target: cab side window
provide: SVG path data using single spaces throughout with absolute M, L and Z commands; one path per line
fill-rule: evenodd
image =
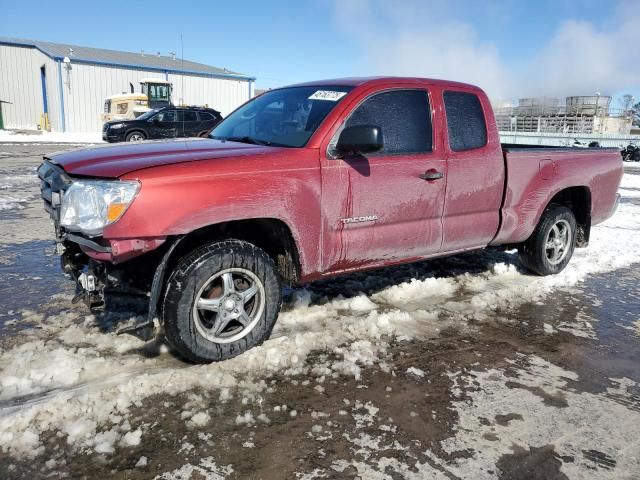
M 487 144 L 487 134 L 484 113 L 479 98 L 474 94 L 465 92 L 445 91 L 444 98 L 447 122 L 450 149 L 457 152 L 470 150 L 482 147 Z
M 393 90 L 376 94 L 366 99 L 351 115 L 346 122 L 345 127 L 357 125 L 374 125 L 381 128 L 384 144 L 383 150 L 373 155 L 386 155 L 424 153 L 432 151 L 432 125 L 429 100 L 426 90 Z

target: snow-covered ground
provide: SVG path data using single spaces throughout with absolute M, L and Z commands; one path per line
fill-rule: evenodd
M 72 144 L 95 143 L 103 143 L 101 133 L 99 132 L 48 132 L 46 131 L 30 133 L 21 133 L 8 130 L 0 130 L 0 144 L 5 142 L 18 143 L 68 143 Z
M 38 185 L 38 180 L 36 172 L 36 167 L 17 167 L 9 171 L 5 170 L 0 178 L 0 211 L 9 211 L 22 210 L 35 199 L 39 196 L 37 191 L 34 187 Z
M 275 375 L 287 378 L 307 378 L 321 395 L 329 379 L 351 378 L 358 383 L 365 369 L 375 369 L 390 375 L 402 374 L 421 382 L 431 381 L 422 369 L 411 366 L 400 371 L 388 354 L 394 344 L 436 338 L 452 328 L 472 335 L 486 326 L 512 325 L 520 320 L 511 314 L 525 303 L 541 303 L 554 292 L 571 291 L 587 277 L 640 263 L 640 175 L 625 174 L 620 191 L 624 198 L 615 216 L 593 229 L 588 249 L 577 249 L 568 267 L 560 275 L 536 278 L 520 270 L 515 252 L 485 254 L 489 267 L 469 273 L 463 263 L 454 275 L 407 278 L 377 289 L 377 274 L 358 276 L 347 285 L 352 295 L 319 295 L 313 288 L 295 290 L 279 319 L 270 341 L 230 361 L 202 366 L 183 365 L 161 347 L 158 355 L 140 355 L 144 343 L 130 336 L 115 336 L 107 318 L 106 334 L 93 317 L 70 305 L 70 295 L 54 295 L 37 311 L 22 311 L 22 322 L 33 327 L 23 331 L 0 350 L 0 451 L 14 460 L 41 457 L 45 450 L 44 438 L 57 435 L 71 452 L 113 455 L 144 443 L 150 427 L 131 413 L 152 397 L 159 402 L 185 394 L 192 398 L 175 413 L 187 427 L 204 431 L 215 422 L 209 399 L 221 404 L 241 402 L 247 410 L 235 420 L 238 425 L 268 425 L 276 414 L 294 417 L 291 408 L 265 413 L 260 405 L 274 390 L 265 380 Z M 344 408 L 364 426 L 380 425 L 378 437 L 358 431 L 346 439 L 356 452 L 350 458 L 336 459 L 328 471 L 300 472 L 300 478 L 327 478 L 353 468 L 363 478 L 388 478 L 384 471 L 406 478 L 497 478 L 496 462 L 516 446 L 541 448 L 553 442 L 559 455 L 570 456 L 599 444 L 592 431 L 610 438 L 605 454 L 619 460 L 615 478 L 632 478 L 640 469 L 640 407 L 627 409 L 612 397 L 637 401 L 632 392 L 638 385 L 630 379 L 612 379 L 611 391 L 600 395 L 575 391 L 570 385 L 579 376 L 535 355 L 521 356 L 508 368 L 467 368 L 449 373 L 458 396 L 450 407 L 459 417 L 456 429 L 438 448 L 448 453 L 466 451 L 454 461 L 445 461 L 425 445 L 425 461 L 402 462 L 390 455 L 369 462 L 372 452 L 404 451 L 410 447 L 393 439 L 394 426 L 385 419 L 375 419 L 376 405 Z M 211 456 L 157 478 L 187 478 L 193 471 L 207 478 L 225 478 L 235 470 Z M 544 325 L 544 334 L 570 333 L 583 338 L 597 339 L 592 319 L 568 318 L 559 325 Z M 562 472 L 572 478 L 611 478 L 608 471 L 595 471 L 589 460 L 562 463 Z M 2 184 L 28 181 L 18 176 L 0 180 L 0 207 L 18 208 L 25 199 L 3 197 Z M 559 409 L 542 400 L 535 388 L 551 396 L 561 393 L 568 408 Z M 520 417 L 503 425 L 487 425 L 482 418 L 516 413 Z M 309 435 L 320 440 L 329 429 L 321 415 Z M 513 389 L 509 383 L 516 381 L 529 389 Z M 590 429 L 576 430 L 575 425 L 590 424 Z M 620 457 L 619 449 L 637 454 Z

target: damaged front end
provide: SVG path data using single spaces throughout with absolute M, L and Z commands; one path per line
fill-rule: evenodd
M 106 272 L 106 266 L 102 263 L 94 261 L 82 252 L 77 244 L 72 243 L 67 240 L 61 240 L 56 242 L 56 251 L 60 256 L 62 269 L 64 273 L 73 278 L 76 284 L 76 294 L 71 302 L 75 304 L 81 300 L 85 303 L 92 313 L 102 312 L 106 309 L 105 294 L 105 290 L 108 284 L 108 276 Z
M 79 183 L 88 184 L 93 183 L 98 184 L 100 180 L 73 179 L 59 166 L 46 159 L 37 171 L 41 184 L 41 192 L 45 208 L 53 221 L 55 229 L 56 252 L 60 257 L 63 271 L 76 282 L 76 294 L 72 303 L 83 301 L 89 308 L 91 312 L 98 313 L 106 311 L 108 297 L 128 296 L 141 298 L 148 302 L 147 318 L 136 325 L 122 329 L 117 333 L 132 333 L 146 340 L 154 336 L 153 324 L 168 262 L 171 253 L 180 241 L 180 237 L 141 239 L 104 239 L 100 233 L 89 234 L 67 228 L 62 220 L 63 210 L 69 210 L 68 205 L 63 205 L 70 190 Z M 109 181 L 110 185 L 118 184 L 114 181 Z

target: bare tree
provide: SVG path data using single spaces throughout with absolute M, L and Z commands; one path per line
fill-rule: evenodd
M 626 94 L 618 99 L 620 105 L 624 116 L 627 117 L 631 117 L 635 115 L 633 110 L 635 106 L 634 103 L 635 97 L 630 94 Z
M 633 125 L 640 126 L 640 102 L 636 102 L 632 107 L 632 111 Z

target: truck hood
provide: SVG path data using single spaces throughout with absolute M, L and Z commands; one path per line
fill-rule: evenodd
M 67 173 L 73 176 L 82 176 L 108 178 L 116 178 L 131 172 L 147 168 L 165 165 L 218 158 L 265 154 L 281 148 L 209 139 L 193 139 L 187 140 L 152 141 L 133 144 L 106 145 L 50 155 L 46 157 L 54 163 L 61 166 Z

